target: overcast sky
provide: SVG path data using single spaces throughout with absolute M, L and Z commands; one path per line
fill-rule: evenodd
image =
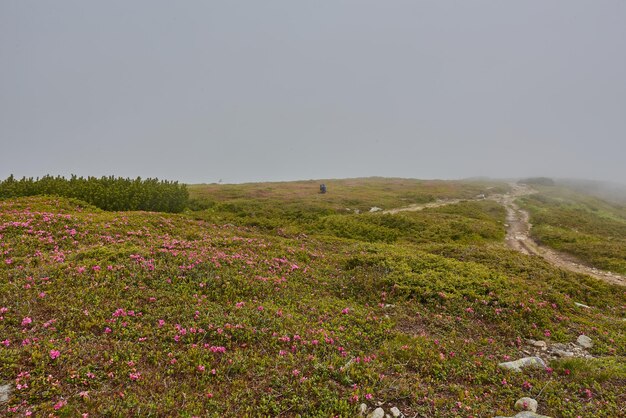
M 626 0 L 454 1 L 383 0 L 271 1 L 132 1 L 48 1 L 0 0 L 0 177 L 57 174 L 140 176 L 179 180 L 185 182 L 229 182 L 379 176 L 424 178 L 505 177 L 540 175 L 626 181 Z

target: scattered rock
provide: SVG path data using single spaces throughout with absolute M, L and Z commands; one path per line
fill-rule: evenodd
M 574 342 L 566 343 L 552 343 L 546 342 L 546 347 L 542 347 L 532 340 L 526 340 L 527 345 L 521 351 L 527 356 L 540 356 L 548 361 L 553 359 L 566 357 L 585 358 L 593 358 L 593 356 L 580 345 Z
M 508 417 L 498 416 L 494 418 L 550 418 L 550 417 L 542 415 L 540 415 L 534 412 L 530 411 L 522 411 L 512 417 Z
M 392 407 L 390 410 L 392 416 L 395 418 L 403 417 L 403 415 L 400 410 L 396 407 Z
M 1 385 L 0 388 L 0 403 L 3 403 L 8 401 L 10 393 L 11 393 L 12 389 L 11 384 L 7 384 L 5 385 Z
M 377 212 L 382 210 L 382 208 L 377 207 L 373 207 L 368 211 L 371 212 Z
M 385 413 L 383 409 L 384 408 L 378 407 L 373 412 L 368 415 L 368 418 L 383 418 L 385 417 Z
M 593 345 L 592 339 L 585 335 L 580 335 L 577 340 L 577 344 L 584 348 L 588 349 L 594 346 Z
M 536 412 L 537 410 L 538 404 L 536 400 L 532 398 L 527 397 L 523 397 L 516 401 L 515 405 L 515 409 L 519 411 L 527 411 Z
M 539 357 L 525 357 L 514 361 L 499 363 L 499 367 L 515 371 L 520 372 L 523 367 L 539 367 L 546 368 L 546 363 Z
M 573 303 L 578 307 L 584 308 L 586 309 L 590 309 L 590 307 L 584 304 L 576 302 Z
M 361 415 L 365 415 L 368 409 L 368 408 L 367 404 L 363 403 L 361 403 L 359 407 L 359 412 L 360 410 Z
M 545 341 L 541 341 L 541 340 L 538 341 L 530 339 L 526 341 L 531 345 L 531 346 L 543 349 L 547 349 L 547 345 Z
M 575 355 L 573 352 L 560 349 L 553 349 L 552 353 L 559 357 L 564 357 L 562 358 L 571 357 L 575 357 Z

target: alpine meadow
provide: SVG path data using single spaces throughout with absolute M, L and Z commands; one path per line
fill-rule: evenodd
M 320 194 L 317 181 L 188 186 L 189 199 L 182 213 L 106 210 L 51 188 L 50 194 L 7 197 L 0 200 L 0 238 L 3 252 L 0 267 L 0 375 L 3 381 L 3 414 L 10 416 L 353 416 L 373 414 L 377 408 L 406 417 L 484 417 L 515 415 L 514 400 L 526 397 L 539 401 L 538 413 L 554 416 L 616 417 L 624 414 L 626 371 L 626 289 L 618 281 L 624 272 L 620 241 L 626 240 L 626 208 L 559 186 L 530 185 L 534 193 L 519 197 L 518 204 L 530 211 L 533 238 L 540 248 L 553 248 L 566 258 L 579 257 L 587 266 L 613 270 L 609 282 L 555 264 L 540 254 L 527 255 L 515 250 L 507 239 L 507 208 L 498 201 L 520 185 L 494 181 L 425 181 L 381 178 L 324 180 L 329 192 Z M 162 182 L 90 180 L 109 195 L 111 207 L 126 205 L 106 192 L 126 185 L 149 194 Z M 506 368 L 510 361 L 539 357 L 540 363 L 521 368 Z M 0 193 L 16 192 L 20 180 L 4 180 Z M 573 221 L 579 231 L 565 233 Z
M 131 0 L 0 0 L 0 418 L 626 418 L 626 0 L 315 0 Z

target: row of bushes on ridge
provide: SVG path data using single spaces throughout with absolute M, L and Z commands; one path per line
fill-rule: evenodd
M 54 195 L 79 199 L 102 209 L 114 211 L 125 210 L 139 210 L 165 212 L 181 212 L 188 204 L 189 195 L 186 186 L 174 181 L 161 180 L 149 178 L 145 179 L 138 177 L 134 179 L 110 176 L 104 176 L 99 178 L 90 176 L 86 178 L 73 175 L 68 179 L 61 176 L 54 177 L 49 175 L 36 179 L 24 177 L 18 180 L 12 175 L 5 180 L 0 182 L 0 198 L 5 198 L 40 195 Z

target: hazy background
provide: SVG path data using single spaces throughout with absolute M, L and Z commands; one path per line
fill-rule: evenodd
M 626 181 L 626 1 L 499 1 L 364 1 L 154 1 L 48 1 L 0 0 L 0 177 L 54 174 L 148 176 L 192 182 L 230 182 L 350 177 L 375 175 L 427 178 L 540 175 Z

